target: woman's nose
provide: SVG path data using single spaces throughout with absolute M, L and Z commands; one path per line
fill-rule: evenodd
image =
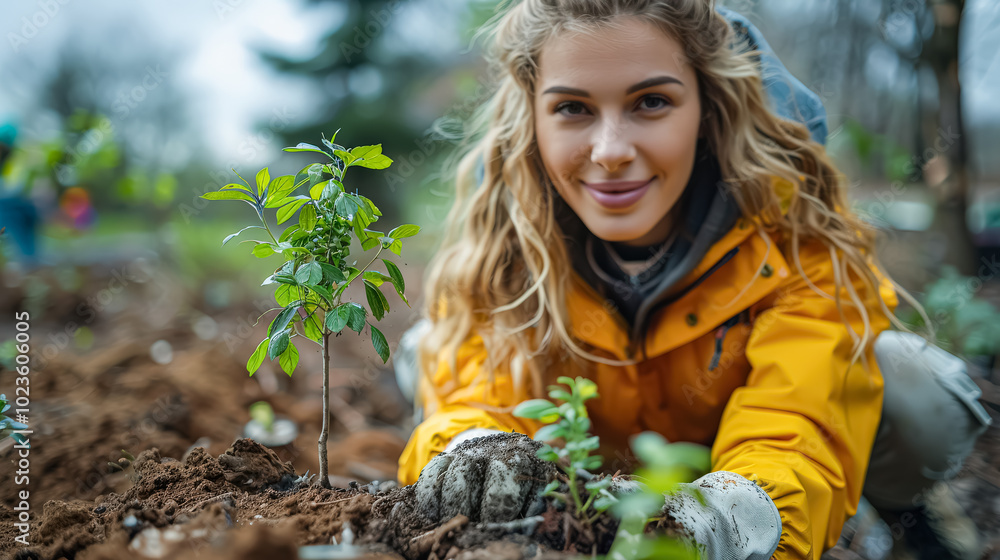
M 591 161 L 603 167 L 609 172 L 616 172 L 618 168 L 634 159 L 636 150 L 628 136 L 623 123 L 619 121 L 609 121 L 601 127 L 592 142 Z

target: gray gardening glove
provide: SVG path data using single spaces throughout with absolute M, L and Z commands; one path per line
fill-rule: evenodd
M 691 483 L 680 484 L 679 492 L 667 495 L 662 512 L 666 517 L 664 524 L 686 541 L 688 545 L 698 550 L 701 558 L 708 560 L 768 560 L 779 545 L 782 528 L 779 512 L 768 494 L 753 482 L 738 474 L 725 471 L 717 471 L 705 475 Z
M 460 514 L 468 516 L 471 521 L 504 522 L 541 513 L 546 505 L 540 493 L 556 474 L 555 465 L 537 458 L 536 452 L 543 445 L 523 434 L 503 432 L 497 432 L 488 435 L 466 439 L 434 457 L 423 469 L 415 486 L 416 497 L 420 514 L 433 521 L 443 521 Z

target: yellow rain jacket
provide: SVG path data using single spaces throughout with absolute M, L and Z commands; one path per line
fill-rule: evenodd
M 855 514 L 881 413 L 883 382 L 871 349 L 850 368 L 853 340 L 833 301 L 814 292 L 799 274 L 790 255 L 782 254 L 780 236 L 772 232 L 766 240 L 743 218 L 715 244 L 680 284 L 690 285 L 736 246 L 741 250 L 695 288 L 653 315 L 645 342 L 648 359 L 632 366 L 593 365 L 600 398 L 587 402 L 594 433 L 600 436 L 606 472 L 635 466 L 628 445 L 629 436 L 651 429 L 671 441 L 689 441 L 711 446 L 711 470 L 735 472 L 757 482 L 769 494 L 780 512 L 783 532 L 774 559 L 815 559 L 836 543 L 846 517 Z M 425 420 L 416 427 L 399 461 L 399 479 L 403 485 L 415 483 L 423 466 L 457 434 L 473 427 L 534 434 L 541 423 L 475 408 L 468 403 L 477 402 L 506 408 L 532 397 L 514 389 L 509 370 L 495 371 L 496 383 L 487 386 L 483 373 L 486 351 L 479 336 L 473 334 L 457 352 L 460 385 L 440 401 L 422 377 L 420 393 L 425 400 Z M 597 355 L 626 361 L 629 329 L 622 318 L 574 271 L 571 292 L 567 294 L 572 333 Z M 833 296 L 835 275 L 827 245 L 814 241 L 800 245 L 802 269 L 818 288 Z M 866 292 L 859 278 L 853 287 L 865 302 L 873 338 L 890 326 L 874 294 Z M 862 317 L 846 302 L 843 309 L 858 336 L 863 332 Z M 892 286 L 883 278 L 880 290 L 891 310 L 898 304 Z M 451 378 L 443 357 L 434 382 L 443 388 Z M 580 371 L 552 371 L 550 377 L 580 375 Z M 848 291 L 842 288 L 841 300 L 850 303 Z

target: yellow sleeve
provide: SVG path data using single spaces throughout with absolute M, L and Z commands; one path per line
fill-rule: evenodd
M 529 398 L 526 387 L 516 391 L 507 367 L 501 367 L 494 371 L 494 381 L 489 381 L 485 365 L 487 352 L 479 335 L 473 335 L 461 345 L 456 355 L 457 383 L 453 380 L 448 362 L 443 356 L 439 361 L 438 370 L 433 377 L 433 383 L 443 395 L 440 399 L 426 376 L 421 377 L 417 398 L 423 398 L 425 418 L 414 430 L 399 460 L 398 478 L 401 485 L 408 485 L 416 482 L 422 469 L 432 458 L 443 450 L 455 435 L 472 428 L 479 428 L 521 432 L 532 436 L 542 424 L 537 421 L 515 417 L 511 414 L 487 411 L 469 404 L 480 403 L 495 407 L 511 407 Z
M 745 352 L 752 369 L 745 386 L 735 390 L 727 404 L 712 451 L 712 471 L 732 471 L 758 482 L 773 500 L 782 518 L 782 535 L 774 559 L 819 559 L 824 550 L 836 544 L 846 518 L 856 512 L 875 435 L 881 416 L 883 381 L 870 346 L 865 353 L 868 368 L 861 357 L 849 368 L 854 343 L 832 299 L 825 299 L 809 287 L 790 260 L 790 278 L 777 290 L 772 305 L 756 318 Z M 828 294 L 834 295 L 834 272 L 828 249 L 814 245 L 800 253 L 803 270 L 816 286 Z M 854 289 L 865 302 L 874 338 L 890 325 L 874 294 L 866 293 L 861 280 L 852 274 Z M 844 303 L 844 312 L 859 337 L 863 332 L 862 318 L 855 308 Z M 889 281 L 880 276 L 880 289 L 888 307 L 894 309 L 898 301 Z M 842 301 L 851 302 L 845 287 L 841 292 Z

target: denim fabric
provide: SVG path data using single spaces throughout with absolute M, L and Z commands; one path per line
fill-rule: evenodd
M 774 113 L 786 119 L 802 122 L 810 129 L 813 140 L 824 145 L 828 133 L 825 110 L 819 97 L 789 72 L 779 59 L 758 29 L 745 17 L 733 11 L 720 6 L 716 10 L 728 20 L 741 41 L 746 41 L 748 49 L 759 52 L 762 79 Z

